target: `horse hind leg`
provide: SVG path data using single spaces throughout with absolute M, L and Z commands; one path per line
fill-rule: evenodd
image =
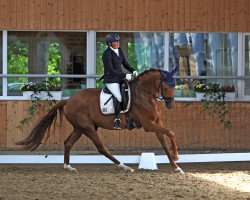
M 132 172 L 135 170 L 125 165 L 116 159 L 107 149 L 102 143 L 102 142 L 98 135 L 96 131 L 92 130 L 93 131 L 88 131 L 83 133 L 93 142 L 97 149 L 99 153 L 103 155 L 112 161 L 120 168 L 124 169 L 126 173 L 127 172 Z
M 74 144 L 79 140 L 82 135 L 82 131 L 77 129 L 74 129 L 72 133 L 70 135 L 64 142 L 64 168 L 70 171 L 74 171 L 77 172 L 77 169 L 70 166 L 69 162 L 70 152 Z

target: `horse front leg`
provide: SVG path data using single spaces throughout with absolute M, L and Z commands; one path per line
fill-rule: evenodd
M 159 140 L 163 148 L 166 153 L 171 165 L 175 168 L 175 171 L 180 172 L 181 174 L 185 174 L 184 173 L 180 167 L 178 167 L 178 166 L 170 153 L 168 146 L 168 145 L 165 138 L 163 134 L 159 133 L 156 133 L 157 137 Z
M 177 146 L 174 133 L 172 132 L 174 131 L 165 130 L 166 133 L 163 134 L 166 134 L 168 136 L 171 142 L 173 153 L 172 155 L 171 153 L 171 156 L 175 162 L 176 161 L 179 159 L 179 155 Z M 155 123 L 158 123 L 156 124 L 162 128 L 164 128 L 163 125 L 162 121 L 160 120 L 159 120 Z M 165 138 L 164 139 L 165 141 Z
M 126 171 L 124 172 L 134 172 L 134 169 L 131 168 L 125 165 L 116 159 L 108 150 L 102 143 L 102 142 L 98 135 L 96 131 L 92 130 L 93 131 L 88 131 L 84 133 L 94 144 L 96 147 L 99 153 L 103 155 L 115 163 L 116 165 L 124 170 Z
M 171 156 L 175 162 L 176 161 L 179 159 L 179 155 L 177 146 L 174 133 L 171 131 L 169 131 L 171 136 L 170 138 L 169 136 L 169 138 L 171 142 L 173 154 L 172 152 Z
M 176 143 L 174 136 L 174 134 L 172 131 L 166 130 L 163 126 L 162 122 L 159 120 L 155 123 L 156 122 L 149 123 L 148 122 L 146 126 L 143 126 L 145 130 L 146 131 L 155 132 L 163 148 L 167 155 L 171 165 L 172 166 L 176 169 L 174 170 L 177 171 L 181 173 L 185 173 L 180 169 L 182 168 L 178 167 L 175 161 L 176 159 L 177 161 L 179 156 Z M 169 150 L 168 145 L 164 137 L 164 135 L 167 135 L 170 139 L 172 145 L 173 151 L 173 155 L 171 155 Z

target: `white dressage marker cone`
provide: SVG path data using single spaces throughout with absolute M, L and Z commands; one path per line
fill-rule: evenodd
M 159 170 L 158 169 L 155 159 L 155 154 L 153 153 L 142 153 L 140 159 L 139 167 L 137 168 L 142 169 L 155 170 Z

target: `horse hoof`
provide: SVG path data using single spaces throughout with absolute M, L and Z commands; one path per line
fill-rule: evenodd
M 123 164 L 120 164 L 117 166 L 125 170 L 125 172 L 132 172 L 130 173 L 134 172 L 134 169 L 131 168 Z
M 175 171 L 180 173 L 181 174 L 185 174 L 183 170 L 179 167 L 178 166 L 175 170 Z
M 134 171 L 134 169 L 130 168 L 129 168 L 124 171 L 127 172 L 133 173 Z
M 73 172 L 78 172 L 76 168 L 71 167 L 70 165 L 64 164 L 64 169 L 66 169 Z

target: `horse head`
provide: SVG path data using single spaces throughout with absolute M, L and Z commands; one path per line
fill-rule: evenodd
M 160 73 L 161 75 L 159 88 L 161 96 L 164 101 L 167 108 L 169 109 L 174 107 L 173 101 L 174 99 L 174 94 L 175 80 L 173 76 L 177 71 L 178 69 L 177 67 L 172 71 L 171 72 L 165 71 L 161 71 Z

